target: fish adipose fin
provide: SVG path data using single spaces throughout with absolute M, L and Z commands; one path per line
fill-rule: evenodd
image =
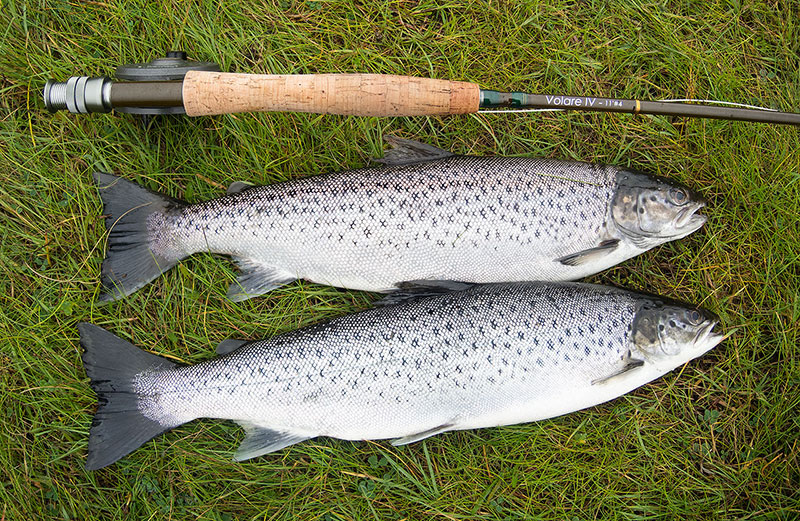
M 227 297 L 234 302 L 240 302 L 266 293 L 281 286 L 286 285 L 298 279 L 290 273 L 270 266 L 266 266 L 256 263 L 244 258 L 236 257 L 234 259 L 241 272 L 235 283 L 231 284 L 227 293 Z
M 232 195 L 257 186 L 257 185 L 250 183 L 242 181 L 236 181 L 229 185 L 226 192 L 227 195 Z
M 596 379 L 591 382 L 592 385 L 603 384 L 619 376 L 627 373 L 644 365 L 644 361 L 642 360 L 631 358 L 629 352 L 627 356 L 623 361 L 620 368 L 608 376 Z
M 557 261 L 564 265 L 573 266 L 578 266 L 599 260 L 617 249 L 620 239 L 610 239 L 601 242 L 599 246 L 585 250 L 559 258 Z
M 122 178 L 107 173 L 97 172 L 94 176 L 104 206 L 105 224 L 108 231 L 107 253 L 102 265 L 101 274 L 102 283 L 107 292 L 98 299 L 103 303 L 117 300 L 134 292 L 156 278 L 179 262 L 185 255 L 178 254 L 166 256 L 151 249 L 148 225 L 148 220 L 152 214 L 162 213 L 171 208 L 182 206 L 184 203 L 148 190 Z
M 98 400 L 98 406 L 90 430 L 87 461 L 85 466 L 86 470 L 95 470 L 111 464 L 130 453 L 154 437 L 178 425 L 163 425 L 144 416 L 139 409 L 139 395 L 134 385 L 134 378 L 143 371 L 168 369 L 174 367 L 174 363 L 145 351 L 101 328 L 87 323 L 79 323 L 80 343 L 85 351 L 82 357 L 85 370 Z
M 436 281 L 419 280 L 421 281 L 410 281 L 402 282 L 396 285 L 398 289 L 388 294 L 381 299 L 373 303 L 373 306 L 379 307 L 388 306 L 452 292 L 463 291 L 477 284 L 446 280 Z
M 447 431 L 452 429 L 454 425 L 453 423 L 447 423 L 424 431 L 390 441 L 393 446 L 400 446 L 416 442 Z
M 242 461 L 280 450 L 291 445 L 307 440 L 310 437 L 275 430 L 247 421 L 235 421 L 246 430 L 246 437 L 241 443 L 234 456 L 234 461 Z
M 245 340 L 231 339 L 226 339 L 219 343 L 216 348 L 216 353 L 219 355 L 227 354 L 232 352 L 240 348 L 250 342 Z
M 455 155 L 445 150 L 415 141 L 400 138 L 390 135 L 385 135 L 384 140 L 393 147 L 385 152 L 383 158 L 374 159 L 374 161 L 389 166 L 396 166 L 416 163 L 441 159 Z

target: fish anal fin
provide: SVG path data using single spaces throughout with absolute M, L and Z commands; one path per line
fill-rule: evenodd
M 279 270 L 278 268 L 267 266 L 242 258 L 233 258 L 241 271 L 235 283 L 231 284 L 228 291 L 227 296 L 232 302 L 240 302 L 266 293 L 281 286 L 291 283 L 297 279 L 295 276 L 288 272 Z
M 596 385 L 606 383 L 613 379 L 636 369 L 644 365 L 644 361 L 639 359 L 631 358 L 629 352 L 627 356 L 623 361 L 620 368 L 607 376 L 596 379 L 591 382 L 592 385 Z
M 416 442 L 447 431 L 452 429 L 455 424 L 453 423 L 446 423 L 424 431 L 396 439 L 392 440 L 391 443 L 394 446 L 400 446 Z
M 235 339 L 226 339 L 219 343 L 216 348 L 216 353 L 219 355 L 227 354 L 236 350 L 240 348 L 246 344 L 250 341 Z
M 235 181 L 229 185 L 226 191 L 227 195 L 235 194 L 243 191 L 258 186 L 249 182 L 241 181 Z
M 383 157 L 373 160 L 388 166 L 393 166 L 409 164 L 442 159 L 447 157 L 454 156 L 451 152 L 429 145 L 415 141 L 401 138 L 391 135 L 385 135 L 384 140 L 393 147 L 385 152 Z
M 289 446 L 310 439 L 306 436 L 288 432 L 284 432 L 253 423 L 248 421 L 241 420 L 236 422 L 245 429 L 246 435 L 237 450 L 234 456 L 234 461 L 242 461 L 273 452 L 280 450 Z
M 383 298 L 373 303 L 374 306 L 388 306 L 416 300 L 427 297 L 465 290 L 475 285 L 474 283 L 468 283 L 456 281 L 442 280 L 417 280 L 415 281 L 407 281 L 396 284 L 397 290 L 390 292 Z
M 591 248 L 559 258 L 557 261 L 564 265 L 573 266 L 578 266 L 601 259 L 612 252 L 617 249 L 620 239 L 610 239 L 602 242 L 596 247 Z

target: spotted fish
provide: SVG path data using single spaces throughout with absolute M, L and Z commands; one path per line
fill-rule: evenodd
M 246 342 L 226 341 L 217 350 L 226 353 L 193 366 L 183 366 L 146 352 L 94 325 L 79 324 L 85 369 L 100 402 L 90 432 L 87 469 L 96 469 L 113 463 L 158 434 L 197 418 L 231 419 L 248 432 L 234 459 L 242 460 L 275 451 L 313 437 L 327 436 L 350 440 L 393 438 L 395 446 L 410 443 L 447 431 L 498 426 L 550 418 L 608 401 L 659 377 L 714 347 L 724 338 L 714 331 L 718 319 L 705 311 L 660 298 L 607 287 L 576 283 L 508 283 L 472 286 L 454 292 L 434 285 L 406 287 L 391 297 L 393 303 L 260 341 Z
M 114 300 L 134 292 L 189 255 L 202 251 L 231 255 L 242 272 L 227 294 L 237 302 L 299 279 L 352 289 L 387 292 L 395 289 L 398 283 L 414 280 L 454 280 L 479 283 L 537 280 L 576 280 L 615 265 L 660 244 L 686 236 L 701 227 L 706 218 L 696 212 L 705 204 L 696 194 L 672 181 L 611 166 L 545 159 L 459 156 L 417 142 L 388 138 L 396 146 L 385 154 L 387 166 L 306 178 L 255 188 L 236 182 L 228 196 L 191 205 L 159 195 L 113 175 L 96 173 L 109 232 L 107 256 L 101 268 L 106 300 Z

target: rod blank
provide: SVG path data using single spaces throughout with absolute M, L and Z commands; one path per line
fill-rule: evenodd
M 734 107 L 725 107 L 695 104 L 580 96 L 560 95 L 542 95 L 517 92 L 504 92 L 481 90 L 481 108 L 542 109 L 643 114 L 706 118 L 794 125 L 800 125 L 800 114 L 786 112 Z

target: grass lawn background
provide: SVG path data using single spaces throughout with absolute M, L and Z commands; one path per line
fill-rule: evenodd
M 708 97 L 800 112 L 800 5 L 796 2 L 627 2 L 612 7 L 603 2 L 224 2 L 4 1 L 0 10 L 0 133 L 0 514 L 3 519 L 320 519 L 325 521 L 367 519 L 797 519 L 800 514 L 798 325 L 800 321 L 800 133 L 793 127 L 666 117 L 561 113 L 383 119 L 295 114 L 246 114 L 204 118 L 163 117 L 146 127 L 128 115 L 46 113 L 39 96 L 46 78 L 109 74 L 121 63 L 147 61 L 173 49 L 185 49 L 193 59 L 217 61 L 225 71 L 264 73 L 366 72 L 416 75 L 477 82 L 484 88 L 651 99 Z M 263 338 L 370 306 L 374 295 L 299 282 L 242 304 L 228 303 L 224 293 L 237 274 L 227 258 L 198 254 L 124 301 L 103 307 L 95 305 L 105 243 L 100 201 L 91 180 L 92 170 L 108 170 L 192 203 L 216 197 L 234 180 L 266 183 L 359 167 L 381 153 L 386 132 L 416 139 L 459 153 L 561 158 L 633 167 L 677 179 L 703 194 L 709 201 L 706 227 L 686 239 L 668 244 L 589 279 L 701 303 L 739 331 L 710 354 L 626 396 L 588 410 L 537 423 L 442 435 L 398 449 L 385 442 L 348 442 L 321 437 L 241 464 L 230 459 L 244 433 L 230 421 L 195 421 L 158 438 L 106 470 L 89 473 L 82 470 L 95 399 L 81 365 L 76 323 L 89 320 L 140 346 L 190 364 L 207 359 L 223 338 Z

